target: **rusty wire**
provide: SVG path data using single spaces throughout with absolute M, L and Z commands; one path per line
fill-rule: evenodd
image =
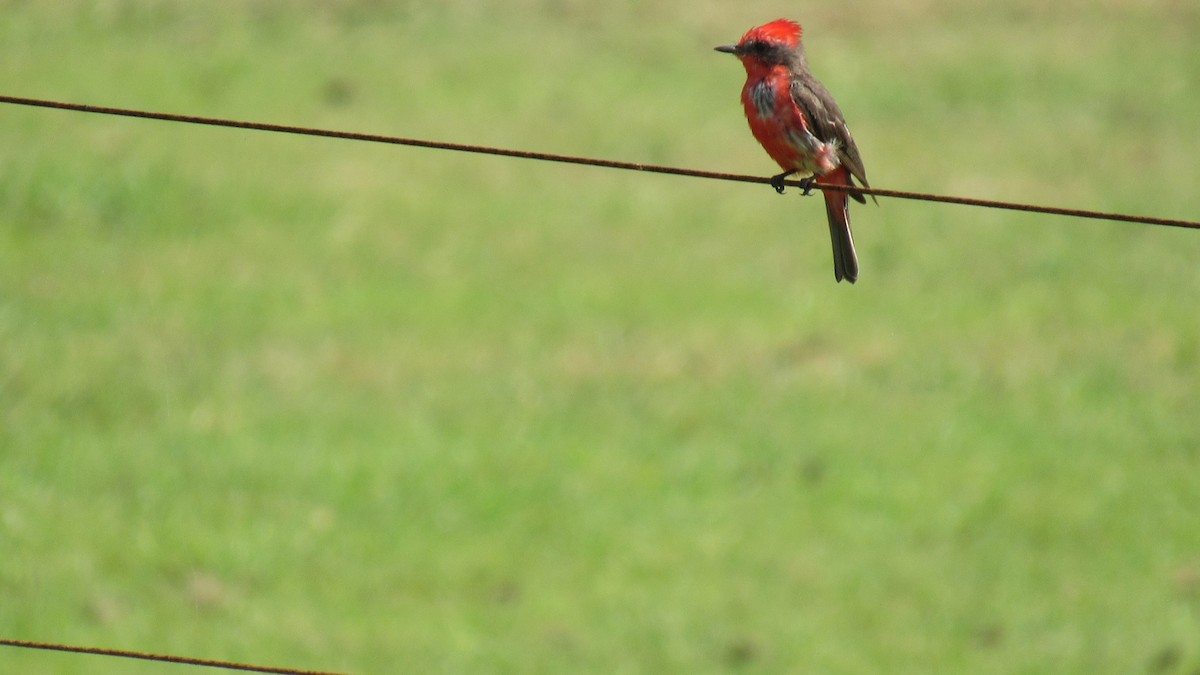
M 239 663 L 178 656 L 154 654 L 132 651 L 67 645 L 0 638 L 0 646 L 5 646 L 50 651 L 55 651 L 100 656 L 104 656 L 214 668 L 247 672 L 266 673 L 277 675 L 344 675 L 330 672 L 254 665 Z
M 636 171 L 738 182 L 770 184 L 770 177 L 727 173 L 512 149 L 295 126 L 108 107 L 0 95 L 0 103 L 193 124 L 398 145 Z M 1200 229 L 1200 222 L 1070 208 L 1066 208 L 897 190 L 855 187 L 855 191 L 880 197 L 915 200 L 1083 218 L 1194 229 Z M 847 187 L 816 182 L 812 188 L 845 191 Z M 792 180 L 783 183 L 795 187 L 805 187 L 801 182 Z

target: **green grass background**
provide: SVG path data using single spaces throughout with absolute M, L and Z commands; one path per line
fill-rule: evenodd
M 355 673 L 429 672 L 1198 673 L 1200 649 L 1200 232 L 886 200 L 853 211 L 863 270 L 857 286 L 834 284 L 821 202 L 755 186 L 0 106 L 0 636 Z M 0 0 L 0 91 L 13 95 L 351 130 L 768 175 L 776 169 L 748 133 L 737 98 L 744 74 L 734 59 L 710 51 L 757 23 L 787 15 L 805 22 L 812 65 L 844 107 L 876 186 L 1196 219 L 1200 214 L 1200 5 L 1180 0 L 757 2 L 259 0 L 55 2 Z M 0 648 L 0 671 L 17 673 L 176 673 L 180 667 Z

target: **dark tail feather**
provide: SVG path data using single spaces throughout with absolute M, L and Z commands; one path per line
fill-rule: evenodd
M 861 204 L 867 204 L 865 194 L 858 190 L 852 190 L 847 193 L 854 199 L 854 200 Z M 874 197 L 872 194 L 872 200 Z
M 858 277 L 859 267 L 851 230 L 848 212 L 849 200 L 846 193 L 830 190 L 824 192 L 833 251 L 835 276 L 839 282 L 844 279 L 854 284 Z

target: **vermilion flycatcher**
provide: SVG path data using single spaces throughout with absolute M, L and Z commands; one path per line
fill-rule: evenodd
M 839 107 L 828 91 L 810 72 L 801 39 L 802 27 L 795 22 L 780 19 L 748 31 L 736 45 L 715 47 L 717 51 L 734 54 L 741 60 L 748 74 L 741 98 L 752 133 L 784 171 L 772 178 L 771 185 L 781 194 L 784 189 L 783 179 L 796 172 L 810 173 L 805 190 L 806 195 L 817 177 L 827 184 L 853 186 L 852 175 L 864 186 L 869 187 L 861 157 Z M 832 241 L 836 279 L 854 282 L 858 276 L 858 263 L 852 236 L 848 211 L 848 196 L 863 204 L 865 199 L 860 191 L 824 190 L 824 196 Z

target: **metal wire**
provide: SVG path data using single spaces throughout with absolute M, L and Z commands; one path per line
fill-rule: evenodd
M 769 184 L 770 177 L 726 173 L 574 156 L 408 138 L 275 124 L 116 108 L 0 95 L 0 103 L 202 125 L 390 144 L 618 169 L 738 182 Z M 1083 218 L 1195 229 L 1200 229 L 1200 221 L 1192 221 L 990 200 L 875 188 L 854 188 L 857 192 L 883 197 L 954 204 Z M 847 187 L 816 182 L 812 187 L 819 189 L 845 191 Z M 799 181 L 783 181 L 785 185 L 804 187 Z
M 7 639 L 0 638 L 0 646 L 6 646 L 31 649 L 85 654 L 96 656 L 105 656 L 215 668 L 248 672 L 267 673 L 279 675 L 344 675 L 330 672 L 263 666 L 177 656 L 152 654 L 132 651 L 97 648 Z

